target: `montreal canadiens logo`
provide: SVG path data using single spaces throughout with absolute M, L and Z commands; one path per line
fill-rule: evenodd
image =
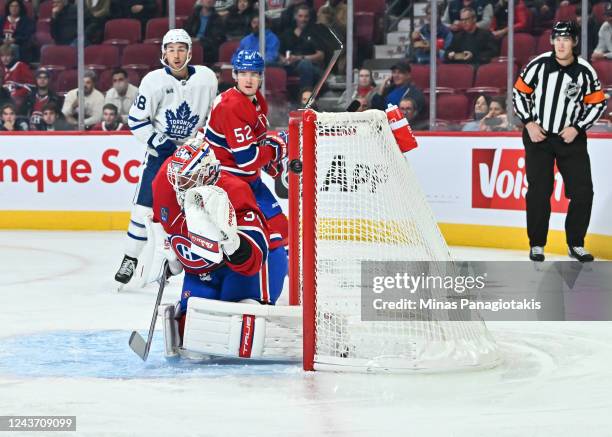
M 191 241 L 185 237 L 180 235 L 175 235 L 170 238 L 170 243 L 181 263 L 186 267 L 195 270 L 206 268 L 212 265 L 207 260 L 191 252 Z

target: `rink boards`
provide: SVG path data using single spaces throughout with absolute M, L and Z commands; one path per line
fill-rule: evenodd
M 144 146 L 128 133 L 56 133 L 43 135 L 25 132 L 14 135 L 2 135 L 3 154 L 0 158 L 0 229 L 126 230 L 133 195 L 138 179 L 138 167 L 145 154 Z M 526 185 L 522 142 L 518 133 L 502 134 L 423 133 L 418 136 L 419 148 L 409 153 L 409 158 L 445 237 L 450 245 L 467 245 L 521 249 L 526 247 L 524 200 Z M 598 256 L 612 259 L 612 176 L 609 165 L 612 161 L 611 134 L 589 134 L 589 144 L 595 195 L 587 245 Z M 564 252 L 564 223 L 567 200 L 564 195 L 562 178 L 556 172 L 554 193 L 551 199 L 552 211 L 548 251 Z M 285 190 L 279 189 L 277 193 L 286 211 Z M 273 191 L 275 183 L 268 178 L 264 178 Z M 353 169 L 347 168 L 347 178 L 351 178 Z

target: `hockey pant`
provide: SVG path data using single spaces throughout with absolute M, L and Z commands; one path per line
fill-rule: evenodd
M 208 274 L 199 275 L 186 272 L 181 297 L 181 312 L 185 313 L 189 297 L 193 296 L 231 302 L 236 302 L 246 299 L 253 299 L 265 304 L 274 304 L 282 292 L 284 279 L 287 273 L 288 264 L 286 252 L 282 246 L 269 252 L 267 259 L 262 268 L 256 275 L 247 276 L 234 272 L 229 267 L 224 266 Z

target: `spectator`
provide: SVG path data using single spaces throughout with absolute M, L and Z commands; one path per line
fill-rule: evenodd
M 3 71 L 4 83 L 4 87 L 10 94 L 17 108 L 21 108 L 26 98 L 29 94 L 31 88 L 34 84 L 34 78 L 30 68 L 26 62 L 15 60 L 14 52 L 10 45 L 6 44 L 0 47 L 0 67 Z
M 533 28 L 536 29 L 546 28 L 550 27 L 550 22 L 554 19 L 557 0 L 525 0 L 525 4 L 529 10 L 532 17 L 533 24 Z
M 73 127 L 60 117 L 60 115 L 58 112 L 58 108 L 55 103 L 46 103 L 42 108 L 42 114 L 41 118 L 39 122 L 33 126 L 33 130 L 40 131 L 70 131 L 74 130 Z
M 102 42 L 104 35 L 104 27 L 107 20 L 111 18 L 111 0 L 84 0 L 85 8 L 85 17 L 86 21 L 85 34 L 87 42 L 93 44 L 99 44 Z
M 112 104 L 118 109 L 120 118 L 123 123 L 127 124 L 129 111 L 138 94 L 138 88 L 130 83 L 129 84 L 127 72 L 120 68 L 119 68 L 112 71 L 112 87 L 106 93 L 104 101 L 105 104 Z
M 598 33 L 598 42 L 597 46 L 593 52 L 592 57 L 593 60 L 602 59 L 612 59 L 612 3 L 608 3 L 605 10 L 606 21 L 601 26 Z
M 142 24 L 142 28 L 145 29 L 146 27 L 146 22 L 150 19 L 156 16 L 157 10 L 156 0 L 128 0 L 125 2 L 126 12 L 126 17 L 140 20 Z
M 315 44 L 316 38 L 310 25 L 310 8 L 305 4 L 298 6 L 295 10 L 295 18 L 296 24 L 295 28 L 287 28 L 280 37 L 281 53 L 280 58 L 289 75 L 298 75 L 300 80 L 300 88 L 313 87 L 320 76 L 322 72 L 320 68 L 325 56 L 323 51 Z
M 381 86 L 377 94 L 372 97 L 372 108 L 383 110 L 390 104 L 399 106 L 400 100 L 405 97 L 411 97 L 416 103 L 416 109 L 419 114 L 425 106 L 425 98 L 421 90 L 416 87 L 411 81 L 411 69 L 409 64 L 405 61 L 400 61 L 391 68 L 392 74 Z
M 489 107 L 491 102 L 491 98 L 484 94 L 480 94 L 477 98 L 474 103 L 474 107 L 473 120 L 468 122 L 463 125 L 462 131 L 467 131 L 471 132 L 480 131 L 480 122 L 483 118 L 483 117 L 489 113 Z
M 304 5 L 308 8 L 309 14 L 309 24 L 314 24 L 316 15 L 315 11 L 312 6 L 312 0 L 288 0 L 289 4 L 281 14 L 279 25 L 276 30 L 278 34 L 282 33 L 287 29 L 295 28 L 296 25 L 295 16 L 297 8 Z
M 466 8 L 461 10 L 461 21 L 463 30 L 454 34 L 452 41 L 445 54 L 445 61 L 452 63 L 484 64 L 489 62 L 498 52 L 497 45 L 490 31 L 481 29 L 476 26 L 476 15 L 473 9 Z
M 225 19 L 225 26 L 227 30 L 227 37 L 230 39 L 238 39 L 243 37 L 248 34 L 251 28 L 251 17 L 255 12 L 253 8 L 253 0 L 236 0 L 235 4 L 229 8 L 228 13 Z
M 347 9 L 346 0 L 327 0 L 327 2 L 321 6 L 317 12 L 317 23 L 322 24 L 332 29 L 336 34 L 341 36 L 345 41 L 347 20 Z
M 0 111 L 2 124 L 0 127 L 0 131 L 27 131 L 28 127 L 27 122 L 23 121 L 19 122 L 16 116 L 16 109 L 14 105 L 9 103 L 3 105 Z
M 355 112 L 362 112 L 367 110 L 370 109 L 368 101 L 365 97 L 358 96 L 355 100 L 357 100 L 360 104 L 360 105 L 356 110 Z
M 416 102 L 413 98 L 409 97 L 403 97 L 400 101 L 398 106 L 400 110 L 404 115 L 404 116 L 409 123 L 412 130 L 422 131 L 425 130 L 429 130 L 429 120 L 417 120 L 419 115 L 418 107 Z
M 33 47 L 32 40 L 35 30 L 35 24 L 28 16 L 22 0 L 11 0 L 5 3 L 4 15 L 0 19 L 0 44 L 7 44 L 12 46 L 16 54 L 16 59 L 20 60 L 29 61 L 32 59 L 32 49 Z
M 129 131 L 127 124 L 122 123 L 120 116 L 118 114 L 118 107 L 111 103 L 108 103 L 103 106 L 103 110 L 102 121 L 96 124 L 92 127 L 92 130 L 97 131 Z
M 3 69 L 0 69 L 0 106 L 1 106 L 7 103 L 11 103 L 14 104 L 14 103 L 7 89 L 3 86 L 4 82 L 3 83 L 4 77 L 4 73 Z
M 70 45 L 76 43 L 77 31 L 77 7 L 73 3 L 69 3 L 68 0 L 51 0 L 53 5 L 52 10 L 50 29 L 50 33 L 57 45 Z
M 600 27 L 597 23 L 589 7 L 589 14 L 587 15 L 588 19 L 587 26 L 587 54 L 583 55 L 583 58 L 587 59 L 591 56 L 595 49 L 598 44 L 598 31 Z M 576 8 L 576 22 L 579 34 L 581 34 L 582 20 L 582 5 L 577 3 Z M 576 54 L 582 55 L 581 50 L 581 44 L 578 44 L 576 48 Z
M 193 41 L 200 41 L 203 49 L 204 60 L 207 64 L 218 62 L 219 47 L 226 39 L 226 32 L 222 17 L 221 18 L 214 8 L 215 0 L 201 0 L 196 5 L 192 14 L 188 19 L 184 27 L 191 37 Z
M 352 100 L 359 100 L 359 97 L 363 97 L 365 100 L 368 107 L 370 107 L 372 98 L 376 92 L 376 84 L 373 78 L 372 71 L 366 68 L 363 68 L 358 71 L 358 78 L 357 83 L 353 85 L 353 89 L 349 92 L 349 90 L 342 94 L 339 100 L 344 103 L 347 99 L 347 95 L 350 94 Z
M 493 29 L 492 34 L 496 39 L 501 40 L 508 32 L 508 0 L 498 0 L 494 7 L 494 19 L 491 28 Z M 514 28 L 514 32 L 527 32 L 531 30 L 529 27 L 529 11 L 525 4 L 524 0 L 517 0 L 515 4 Z
M 102 120 L 102 108 L 104 104 L 104 95 L 95 88 L 95 83 L 96 77 L 94 72 L 90 70 L 86 70 L 84 76 L 84 110 L 85 118 L 84 123 L 86 130 Z M 68 123 L 75 127 L 78 123 L 78 89 L 74 89 L 69 91 L 66 95 L 62 111 Z
M 509 125 L 506 109 L 505 97 L 492 97 L 489 107 L 489 112 L 480 120 L 480 131 L 504 131 L 513 130 L 513 126 Z
M 421 64 L 429 64 L 430 56 L 430 45 L 429 43 L 431 36 L 430 24 L 431 20 L 431 7 L 429 4 L 425 10 L 426 14 L 425 23 L 420 29 L 412 33 L 411 39 L 412 37 L 413 56 L 414 62 Z M 446 50 L 451 43 L 453 34 L 448 27 L 444 25 L 438 16 L 437 31 L 437 40 L 441 39 L 444 41 L 442 49 Z
M 235 57 L 241 50 L 250 50 L 259 51 L 259 17 L 255 15 L 252 16 L 250 21 L 251 33 L 242 39 L 238 48 L 232 57 L 232 64 Z M 266 65 L 277 62 L 279 58 L 279 52 L 280 42 L 277 36 L 266 26 L 265 37 L 265 50 L 266 48 L 265 59 Z
M 29 117 L 30 126 L 35 126 L 41 122 L 42 112 L 42 108 L 49 103 L 52 103 L 58 107 L 60 103 L 60 97 L 53 91 L 49 87 L 49 72 L 44 69 L 38 69 L 35 76 L 36 86 L 25 100 L 21 113 Z
M 461 31 L 462 29 L 462 23 L 460 17 L 461 10 L 467 8 L 473 9 L 477 20 L 476 26 L 481 29 L 485 30 L 489 30 L 493 17 L 493 6 L 489 0 L 450 0 L 442 18 L 442 22 L 454 32 Z

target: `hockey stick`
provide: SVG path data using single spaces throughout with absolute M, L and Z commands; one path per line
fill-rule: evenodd
M 146 343 L 143 338 L 137 331 L 133 331 L 129 340 L 129 347 L 144 361 L 146 361 L 150 350 L 154 333 L 156 322 L 158 315 L 158 310 L 166 283 L 166 279 L 170 274 L 168 263 L 166 260 L 163 265 L 161 274 L 158 280 L 159 286 L 158 292 L 151 322 Z
M 329 33 L 331 34 L 337 43 L 337 46 L 330 61 L 327 66 L 323 74 L 316 85 L 311 96 L 305 105 L 305 109 L 309 109 L 316 99 L 323 85 L 324 84 L 341 54 L 344 48 L 343 44 L 335 33 L 329 28 L 328 29 Z

